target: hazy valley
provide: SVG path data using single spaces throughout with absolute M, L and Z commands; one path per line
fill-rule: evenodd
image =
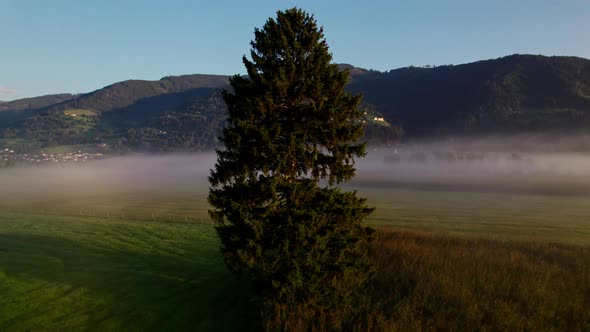
M 590 124 L 589 59 L 514 56 L 470 64 L 432 68 L 406 68 L 380 73 L 343 65 L 353 74 L 347 89 L 364 94 L 365 141 L 369 141 L 367 157 L 356 160 L 357 176 L 341 187 L 346 191 L 357 190 L 376 211 L 365 221 L 377 229 L 370 256 L 378 269 L 362 300 L 360 321 L 376 330 L 405 330 L 460 329 L 585 330 L 590 324 L 587 303 L 590 290 L 588 277 L 590 234 L 590 142 L 587 129 Z M 150 81 L 124 81 L 87 94 L 50 96 L 0 103 L 0 147 L 0 251 L 0 330 L 76 329 L 121 330 L 136 329 L 259 330 L 250 285 L 232 277 L 224 267 L 207 200 L 210 170 L 215 166 L 217 139 L 227 115 L 219 90 L 226 87 L 228 77 L 193 75 Z M 327 327 L 304 307 L 294 311 L 280 308 L 284 324 L 294 324 L 303 317 L 320 331 Z
M 400 68 L 386 72 L 371 71 L 341 64 L 340 69 L 351 71 L 351 80 L 347 87 L 350 92 L 364 94 L 362 106 L 366 111 L 364 139 L 374 145 L 385 145 L 401 141 L 412 141 L 418 139 L 446 139 L 465 136 L 512 135 L 527 133 L 554 133 L 557 137 L 585 133 L 590 126 L 590 60 L 572 57 L 550 57 L 527 55 L 513 55 L 502 58 L 452 66 Z M 129 80 L 113 84 L 93 92 L 77 95 L 61 94 L 0 103 L 0 147 L 26 151 L 45 149 L 59 149 L 64 146 L 96 152 L 98 145 L 113 153 L 142 152 L 178 152 L 210 150 L 215 147 L 226 117 L 226 109 L 220 95 L 221 89 L 228 88 L 228 77 L 217 75 L 186 75 L 165 77 L 158 81 Z M 579 148 L 590 150 L 588 141 L 578 142 Z

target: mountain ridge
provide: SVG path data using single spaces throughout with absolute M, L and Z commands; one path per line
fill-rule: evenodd
M 568 116 L 577 117 L 585 125 L 590 124 L 590 60 L 576 57 L 521 55 L 517 54 L 496 59 L 484 60 L 466 64 L 432 67 L 406 67 L 375 75 L 357 77 L 349 86 L 350 91 L 363 93 L 365 102 L 373 104 L 390 120 L 399 120 L 409 134 L 421 134 L 441 131 L 442 127 L 446 127 L 450 130 L 478 130 L 489 131 L 499 126 L 514 130 L 533 130 L 544 129 L 552 126 L 552 118 L 557 122 L 568 122 L 567 125 L 577 125 L 576 121 L 566 121 L 566 115 L 557 113 L 570 112 Z
M 339 68 L 350 72 L 350 81 L 346 88 L 350 93 L 363 93 L 362 107 L 367 110 L 367 120 L 375 125 L 368 131 L 379 136 L 381 143 L 398 139 L 403 130 L 409 137 L 442 136 L 446 137 L 465 134 L 481 135 L 553 130 L 590 130 L 590 60 L 580 57 L 527 55 L 515 54 L 509 56 L 455 65 L 398 68 L 383 72 L 361 68 L 348 64 L 338 64 Z M 141 80 L 129 80 L 118 82 L 85 94 L 58 94 L 24 99 L 0 104 L 0 137 L 11 138 L 42 139 L 41 145 L 77 141 L 90 142 L 134 142 L 138 146 L 153 146 L 152 142 L 204 148 L 203 141 L 213 144 L 226 112 L 220 96 L 220 90 L 227 87 L 230 76 L 194 74 L 177 76 L 167 76 L 155 81 Z M 97 115 L 84 121 L 84 125 L 71 119 L 75 112 Z M 174 139 L 160 137 L 159 132 L 175 132 L 179 133 Z M 205 130 L 210 137 L 195 133 L 196 127 Z M 193 134 L 180 133 L 184 130 L 190 130 Z M 54 138 L 43 139 L 43 135 Z M 182 125 L 186 121 L 192 125 Z
M 25 110 L 40 109 L 46 107 L 69 100 L 73 99 L 77 96 L 75 94 L 65 93 L 59 94 L 52 94 L 34 97 L 26 98 L 19 99 L 11 101 L 0 101 L 0 112 L 5 111 L 16 111 Z
M 76 108 L 89 109 L 104 112 L 125 108 L 143 99 L 165 94 L 180 93 L 191 90 L 204 88 L 209 89 L 222 88 L 228 85 L 228 77 L 223 75 L 191 74 L 193 75 L 166 76 L 158 80 L 127 80 L 114 83 L 105 87 L 82 95 L 74 100 L 64 102 L 49 108 L 49 110 L 58 109 Z

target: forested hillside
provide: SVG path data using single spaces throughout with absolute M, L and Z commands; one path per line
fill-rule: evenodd
M 481 134 L 511 132 L 555 130 L 570 130 L 590 128 L 590 60 L 572 57 L 549 57 L 529 55 L 514 55 L 507 57 L 454 66 L 426 67 L 410 67 L 393 70 L 385 73 L 365 72 L 355 75 L 349 87 L 351 91 L 363 93 L 365 102 L 375 105 L 387 120 L 399 121 L 408 135 L 458 134 L 469 133 Z
M 513 55 L 497 59 L 481 61 L 462 65 L 409 67 L 383 72 L 363 69 L 346 64 L 339 65 L 342 70 L 348 70 L 352 76 L 347 90 L 364 95 L 362 106 L 365 111 L 365 140 L 373 144 L 390 144 L 404 138 L 514 133 L 548 131 L 581 131 L 590 128 L 590 60 L 573 57 L 550 57 L 530 55 Z M 166 77 L 156 81 L 129 80 L 117 83 L 87 94 L 75 95 L 68 94 L 52 95 L 0 103 L 0 146 L 17 147 L 21 150 L 36 149 L 59 145 L 98 145 L 107 146 L 114 151 L 177 151 L 209 149 L 215 147 L 226 117 L 226 110 L 220 95 L 221 90 L 228 87 L 228 77 L 219 75 L 186 75 Z
M 225 88 L 228 84 L 228 77 L 221 75 L 185 75 L 165 77 L 157 81 L 135 80 L 130 80 L 116 83 L 93 92 L 82 95 L 75 99 L 51 106 L 49 110 L 86 109 L 103 112 L 118 111 L 131 111 L 136 110 L 173 108 L 178 106 L 192 97 L 209 93 L 214 89 Z

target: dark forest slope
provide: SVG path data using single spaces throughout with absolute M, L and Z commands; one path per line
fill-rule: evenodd
M 531 55 L 513 55 L 501 58 L 459 65 L 432 67 L 409 67 L 383 72 L 363 69 L 346 64 L 339 65 L 341 69 L 351 71 L 351 80 L 347 90 L 364 95 L 363 106 L 366 110 L 366 138 L 370 141 L 385 144 L 399 139 L 402 127 L 408 138 L 422 137 L 556 131 L 569 132 L 590 129 L 590 60 L 573 57 L 550 57 Z M 228 87 L 228 76 L 214 75 L 186 75 L 163 78 L 157 81 L 130 80 L 117 83 L 90 93 L 78 95 L 62 94 L 0 103 L 0 139 L 26 139 L 41 147 L 57 144 L 85 144 L 106 143 L 123 148 L 161 150 L 212 148 L 224 123 L 226 109 L 220 95 L 221 89 Z
M 506 57 L 460 65 L 423 68 L 413 67 L 403 68 L 383 73 L 372 72 L 354 75 L 349 90 L 363 93 L 365 102 L 373 104 L 389 120 L 399 120 L 409 135 L 425 135 L 443 132 L 475 132 L 534 131 L 552 129 L 577 129 L 590 127 L 590 60 L 573 57 L 551 57 L 528 55 L 513 55 Z

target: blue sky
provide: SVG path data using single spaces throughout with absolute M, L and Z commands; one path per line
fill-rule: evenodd
M 320 25 L 324 26 L 326 38 L 334 57 L 334 61 L 382 71 L 410 65 L 425 65 L 456 64 L 520 53 L 552 55 L 570 55 L 590 58 L 590 0 L 535 1 L 527 0 L 371 1 L 274 1 L 260 0 L 245 1 L 117 0 L 0 0 L 0 101 L 63 92 L 79 93 L 92 91 L 115 82 L 127 79 L 158 79 L 164 76 L 199 73 L 222 74 L 245 73 L 240 58 L 249 52 L 249 45 L 255 27 L 259 27 L 278 10 L 296 6 L 314 14 Z

